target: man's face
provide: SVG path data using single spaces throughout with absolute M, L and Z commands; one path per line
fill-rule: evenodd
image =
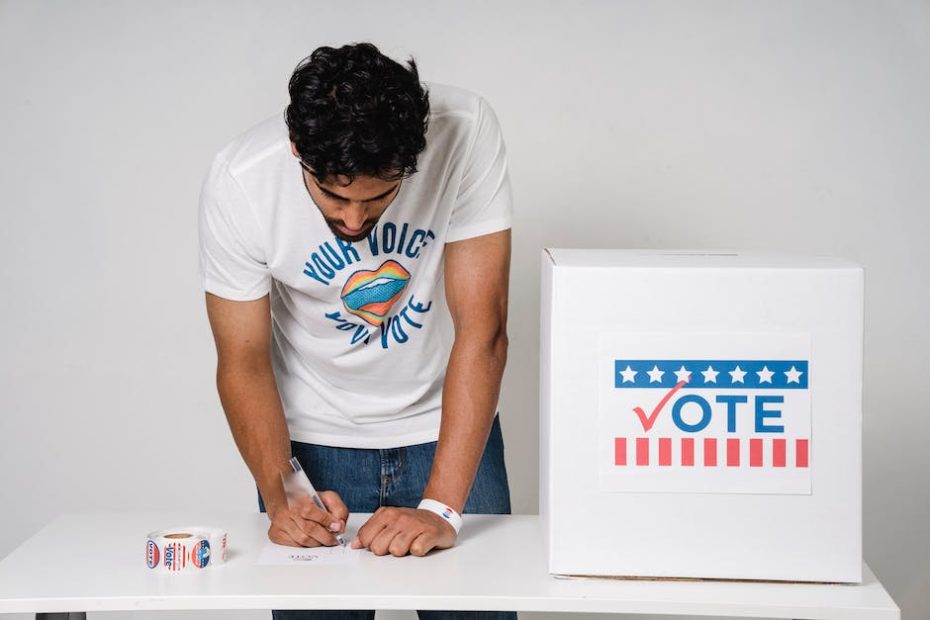
M 317 178 L 301 165 L 304 182 L 312 200 L 323 216 L 330 229 L 338 238 L 350 242 L 360 241 L 364 239 L 399 192 L 401 181 L 386 181 L 377 177 L 365 176 L 357 176 L 349 184 L 347 178 L 338 176 L 321 180 Z M 292 145 L 292 150 L 298 158 L 296 147 Z

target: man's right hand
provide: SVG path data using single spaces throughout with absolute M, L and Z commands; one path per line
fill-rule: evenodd
M 268 514 L 271 521 L 267 536 L 272 542 L 283 545 L 301 547 L 333 546 L 338 543 L 333 533 L 342 533 L 350 513 L 338 494 L 331 490 L 318 493 L 327 510 L 323 510 L 316 506 L 310 497 L 306 496 L 281 506 Z

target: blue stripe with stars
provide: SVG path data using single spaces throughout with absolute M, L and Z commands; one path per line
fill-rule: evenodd
M 808 389 L 809 362 L 804 360 L 690 360 L 615 360 L 615 387 L 620 389 L 627 388 L 661 388 L 668 389 L 675 386 L 686 373 L 690 373 L 690 378 L 684 389 Z

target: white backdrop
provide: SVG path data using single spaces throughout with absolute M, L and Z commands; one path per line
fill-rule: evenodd
M 0 557 L 61 512 L 214 505 L 235 510 L 255 508 L 255 487 L 232 442 L 215 393 L 213 348 L 196 271 L 196 198 L 210 158 L 227 140 L 287 104 L 286 82 L 296 63 L 319 45 L 371 40 L 396 59 L 414 54 L 425 79 L 469 87 L 495 106 L 508 142 L 516 206 L 510 323 L 511 348 L 501 405 L 515 512 L 537 511 L 539 250 L 543 247 L 741 248 L 838 255 L 862 262 L 867 275 L 864 460 L 865 554 L 909 619 L 930 618 L 930 471 L 927 306 L 930 301 L 930 172 L 930 2 L 794 1 L 767 2 L 471 2 L 33 2 L 0 0 L 0 336 Z

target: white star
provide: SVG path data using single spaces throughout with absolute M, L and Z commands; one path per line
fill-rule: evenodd
M 719 372 L 714 370 L 712 366 L 708 366 L 707 370 L 701 372 L 704 378 L 704 383 L 716 383 L 716 378 Z
M 738 366 L 732 371 L 728 371 L 731 376 L 731 382 L 736 383 L 744 383 L 744 377 L 747 372 L 743 371 Z
M 635 376 L 638 374 L 637 371 L 632 370 L 628 364 L 626 369 L 620 372 L 623 377 L 623 383 L 630 382 L 635 382 Z
M 676 376 L 677 382 L 689 382 L 691 378 L 691 372 L 689 371 L 682 365 L 680 369 L 674 372 Z
M 655 364 L 654 367 L 651 371 L 646 371 L 650 378 L 649 383 L 656 382 L 661 382 L 664 371 L 659 371 Z
M 787 383 L 795 382 L 800 384 L 800 376 L 804 372 L 796 370 L 793 365 L 789 371 L 785 371 L 787 378 Z
M 772 383 L 772 378 L 773 372 L 767 369 L 765 365 L 761 371 L 757 371 L 757 376 L 758 374 L 760 380 L 760 384 L 763 383 Z

